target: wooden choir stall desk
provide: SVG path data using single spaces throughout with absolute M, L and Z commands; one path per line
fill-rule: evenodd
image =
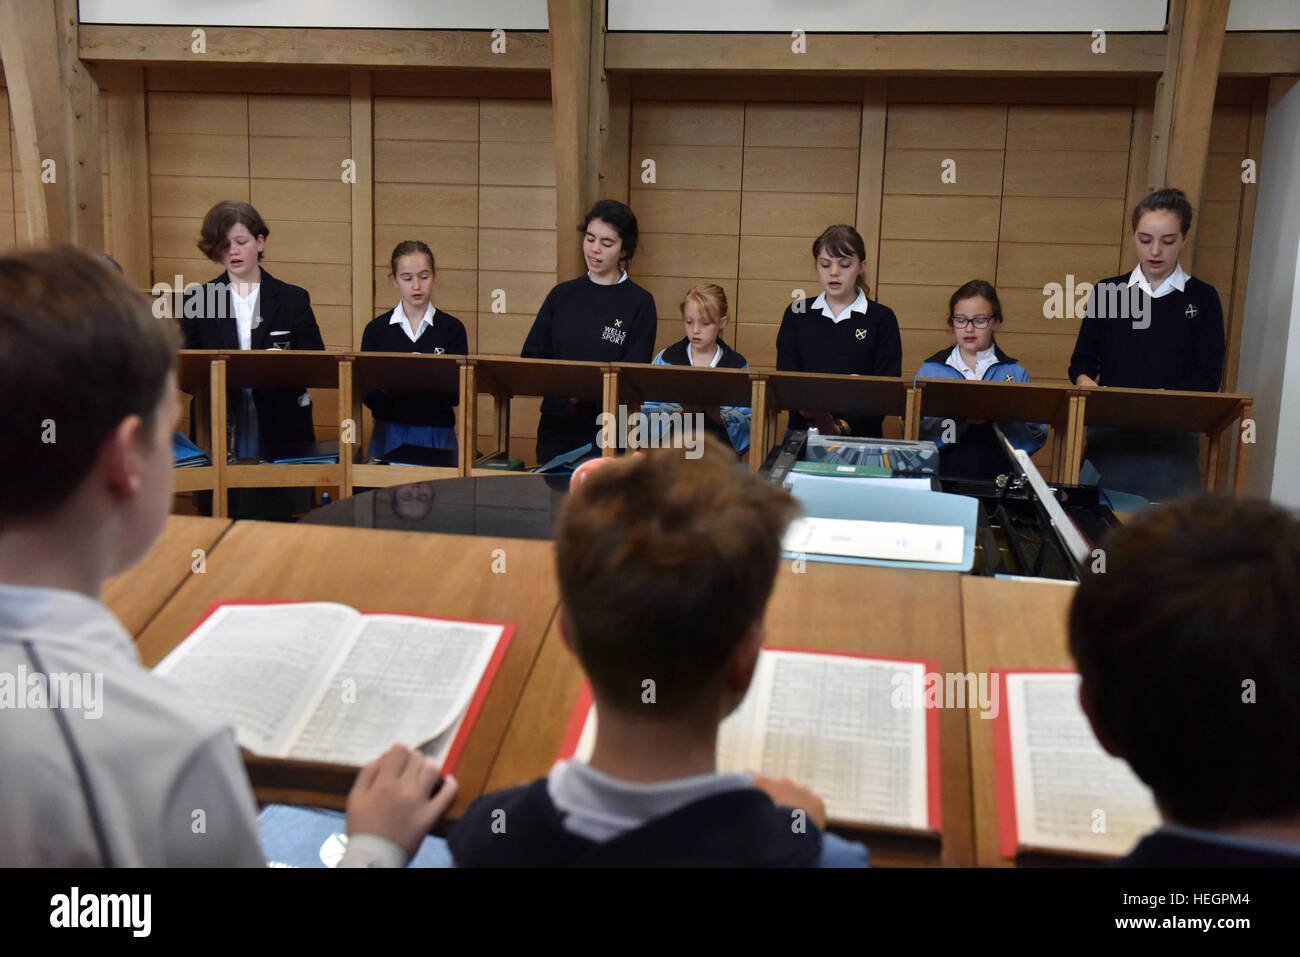
M 207 560 L 206 573 L 191 576 L 139 636 L 136 643 L 145 667 L 153 667 L 194 628 L 214 602 L 229 600 L 328 601 L 343 603 L 363 612 L 389 612 L 514 624 L 515 633 L 453 773 L 461 786 L 450 816 L 456 817 L 482 792 L 492 760 L 558 604 L 551 543 L 528 540 L 241 521 L 233 526 Z M 357 769 L 316 763 L 244 756 L 258 799 L 342 808 Z M 493 572 L 494 559 L 504 557 L 504 573 Z
M 755 378 L 746 370 L 629 363 L 613 363 L 610 368 L 616 379 L 618 403 L 627 406 L 629 416 L 647 402 L 670 402 L 680 405 L 753 407 L 762 390 L 761 379 Z M 761 418 L 751 414 L 750 448 L 755 449 L 759 445 L 763 424 Z M 749 460 L 751 471 L 757 471 L 762 459 L 751 453 Z
M 966 576 L 960 582 L 967 671 L 975 674 L 1030 670 L 1076 670 L 1068 648 L 1068 612 L 1077 586 L 1072 583 L 1000 579 Z M 970 727 L 970 778 L 973 801 L 976 863 L 980 866 L 1014 867 L 1016 861 L 1002 857 L 999 848 L 998 814 L 994 756 L 994 721 L 981 716 L 979 709 L 968 709 L 964 717 Z M 1077 863 L 1077 859 L 1064 854 L 1050 856 L 1056 863 Z M 1045 863 L 1042 855 L 1035 855 L 1035 863 Z
M 230 519 L 174 515 L 168 517 L 163 531 L 143 558 L 131 569 L 105 581 L 100 598 L 132 636 L 137 636 L 178 589 L 199 569 L 205 569 L 214 548 L 232 525 Z
M 214 395 L 235 393 L 245 388 L 337 389 L 340 406 L 351 393 L 351 362 L 345 354 L 311 350 L 291 351 L 267 350 L 223 350 L 216 354 L 220 361 L 214 362 Z M 337 463 L 309 464 L 225 464 L 222 482 L 224 489 L 247 488 L 325 486 L 342 490 L 348 483 L 347 471 L 351 463 L 340 442 L 341 453 Z M 224 446 L 227 410 L 226 403 L 218 403 L 220 444 Z M 214 498 L 214 516 L 225 516 L 227 508 L 224 494 Z M 342 407 L 336 410 L 336 421 L 342 421 Z M 224 377 L 223 389 L 218 390 L 218 377 Z M 219 439 L 214 438 L 214 453 Z
M 1080 415 L 1078 389 L 1067 385 L 923 378 L 916 381 L 915 413 L 906 437 L 914 440 L 919 438 L 922 417 L 933 417 L 1004 422 L 1044 423 L 1050 427 L 1054 442 L 1051 479 L 1060 483 L 1069 472 Z
M 760 464 L 773 446 L 779 443 L 779 437 L 775 434 L 777 418 L 780 412 L 792 409 L 829 410 L 842 417 L 846 415 L 897 416 L 903 419 L 903 435 L 907 435 L 914 413 L 914 392 L 908 380 L 898 378 L 791 372 L 766 372 L 757 377 L 761 380 L 753 401 L 752 412 L 753 420 L 762 422 L 762 441 L 757 460 Z
M 604 411 L 616 412 L 613 375 L 606 363 L 506 357 L 470 356 L 467 365 L 467 394 L 473 400 L 462 403 L 465 434 L 473 438 L 477 433 L 477 395 L 490 394 L 495 403 L 497 448 L 491 452 L 471 458 L 469 475 L 500 475 L 509 473 L 472 468 L 490 459 L 508 457 L 510 432 L 510 400 L 516 396 L 566 395 L 600 403 Z M 613 448 L 604 450 L 605 455 L 614 455 Z M 472 443 L 464 443 L 466 448 L 473 449 Z
M 783 560 L 765 620 L 768 646 L 933 661 L 941 672 L 964 672 L 961 638 L 960 576 L 948 573 L 809 562 L 800 574 Z M 557 623 L 552 623 L 486 783 L 487 792 L 521 784 L 546 775 L 558 755 L 584 680 L 578 662 L 563 644 Z M 940 713 L 940 764 L 942 831 L 939 841 L 916 834 L 868 830 L 843 832 L 868 844 L 874 865 L 914 866 L 927 865 L 969 866 L 973 860 L 972 848 L 968 732 L 965 713 L 946 709 Z
M 212 401 L 213 396 L 223 394 L 221 374 L 215 362 L 220 354 L 214 351 L 198 350 L 180 350 L 178 354 L 177 378 L 179 391 L 193 399 L 189 407 L 195 443 L 209 455 L 210 465 L 174 469 L 175 492 L 180 493 L 199 491 L 211 491 L 215 502 L 225 497 L 220 485 L 223 470 L 217 463 L 225 463 L 225 403 Z
M 1241 433 L 1234 430 L 1234 423 L 1251 418 L 1253 396 L 1240 394 L 1098 387 L 1081 389 L 1076 450 L 1072 470 L 1065 481 L 1077 484 L 1082 460 L 1086 453 L 1084 432 L 1089 426 L 1143 429 L 1161 429 L 1203 433 L 1209 437 L 1209 454 L 1205 488 L 1241 494 L 1246 477 L 1245 464 L 1250 444 L 1240 441 Z M 1236 447 L 1236 458 L 1229 476 L 1228 461 L 1234 443 Z
M 465 432 L 466 410 L 472 400 L 467 400 L 466 358 L 462 356 L 400 353 L 358 353 L 349 356 L 352 366 L 352 392 L 344 401 L 357 431 L 357 446 L 350 450 L 349 485 L 342 490 L 343 497 L 351 495 L 354 487 L 381 487 L 412 482 L 456 477 L 468 474 L 468 459 L 473 453 L 473 435 Z M 458 463 L 455 467 L 437 467 L 364 464 L 368 461 L 369 434 L 362 435 L 363 407 L 361 398 L 367 391 L 380 388 L 396 391 L 444 391 L 456 395 L 460 412 L 457 418 Z

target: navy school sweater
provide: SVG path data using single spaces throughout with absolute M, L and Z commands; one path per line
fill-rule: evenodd
M 899 377 L 902 369 L 901 338 L 896 315 L 887 307 L 869 299 L 866 313 L 855 312 L 837 323 L 812 306 L 813 297 L 792 304 L 786 308 L 777 337 L 777 370 L 784 371 Z M 880 436 L 884 417 L 840 410 L 825 410 L 847 421 L 853 436 Z M 789 429 L 806 429 L 812 424 L 793 408 L 790 412 Z M 801 311 L 795 312 L 802 302 Z
M 527 785 L 488 794 L 475 801 L 453 827 L 447 839 L 456 867 L 676 867 L 691 866 L 746 867 L 814 867 L 821 857 L 821 831 L 809 820 L 803 833 L 795 833 L 791 809 L 775 805 L 766 794 L 756 789 L 737 789 L 706 797 L 601 844 L 565 830 L 562 815 L 549 797 L 546 777 Z
M 547 295 L 527 336 L 521 352 L 521 357 L 598 362 L 650 362 L 657 328 L 657 315 L 653 296 L 630 279 L 611 285 L 601 285 L 584 276 L 558 284 Z M 601 408 L 601 402 L 570 403 L 568 396 L 546 396 L 541 405 L 541 414 L 594 421 Z
M 1219 390 L 1225 355 L 1224 319 L 1218 294 L 1213 286 L 1189 276 L 1183 291 L 1173 290 L 1156 300 L 1136 287 L 1127 290 L 1128 274 L 1107 279 L 1097 284 L 1098 290 L 1118 285 L 1123 290 L 1113 311 L 1106 309 L 1104 296 L 1090 299 L 1089 316 L 1082 320 L 1068 372 L 1072 382 L 1085 373 L 1103 386 L 1214 392 Z M 1119 309 L 1118 301 L 1132 293 L 1140 298 L 1148 319 L 1134 319 L 1134 308 L 1119 316 L 1111 314 Z M 1092 304 L 1100 298 L 1100 309 Z
M 413 343 L 402 326 L 391 324 L 391 311 L 377 317 L 368 323 L 363 333 L 360 351 L 464 355 L 468 353 L 467 335 L 463 323 L 457 318 L 441 310 L 435 310 L 432 323 L 422 329 L 420 336 Z M 378 420 L 409 425 L 455 428 L 455 416 L 452 410 L 459 402 L 455 392 L 438 391 L 396 392 L 384 388 L 365 391 L 361 399 Z

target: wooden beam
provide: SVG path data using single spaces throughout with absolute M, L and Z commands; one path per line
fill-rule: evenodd
M 1227 339 L 1222 392 L 1237 393 L 1242 331 L 1245 319 L 1245 308 L 1258 190 L 1258 185 L 1243 184 L 1237 235 L 1236 252 L 1230 309 L 1225 317 L 1227 324 Z M 1258 163 L 1263 150 L 1264 128 L 1269 101 L 1268 86 L 1264 84 L 1252 101 L 1247 139 L 1247 158 L 1253 158 Z
M 551 60 L 557 212 L 557 282 L 570 279 L 583 273 L 581 248 L 572 233 L 595 198 L 590 143 L 591 126 L 589 117 L 592 70 L 590 51 L 593 9 L 593 0 L 548 0 L 548 20 L 551 38 Z
M 202 53 L 195 52 L 196 37 L 190 27 L 154 26 L 85 25 L 80 32 L 80 53 L 82 60 L 144 63 L 303 64 L 372 67 L 409 66 L 427 68 L 547 69 L 550 65 L 548 33 L 540 31 L 509 31 L 504 53 L 492 53 L 492 35 L 486 31 L 360 29 L 204 27 Z
M 72 243 L 102 253 L 104 241 L 97 84 L 73 53 L 76 48 L 76 5 L 69 0 L 34 0 L 30 2 L 0 4 L 0 58 L 4 61 L 27 212 L 27 242 L 34 245 Z
M 862 236 L 868 255 L 865 278 L 873 294 L 877 294 L 883 187 L 887 103 L 886 80 L 882 78 L 867 78 L 864 82 L 860 135 L 859 170 L 856 209 L 856 227 Z
M 112 247 L 114 255 L 129 282 L 138 289 L 150 289 L 152 284 L 151 208 L 144 77 L 143 68 L 120 65 L 107 65 L 100 70 L 103 83 L 101 99 L 108 128 L 108 146 L 109 186 L 112 211 Z
M 1220 76 L 1262 76 L 1292 74 L 1300 74 L 1300 42 L 1294 32 L 1255 32 L 1244 31 L 1227 33 L 1224 40 L 1220 69 Z
M 1146 176 L 1139 198 L 1166 184 L 1169 147 L 1172 129 L 1176 83 L 1182 51 L 1182 33 L 1186 4 L 1186 0 L 1169 0 L 1165 64 L 1156 86 L 1152 114 L 1151 137 Z
M 71 241 L 70 209 L 66 192 L 56 183 L 55 190 L 42 183 L 42 161 L 47 157 L 53 161 L 56 180 L 61 169 L 70 175 L 62 99 L 58 73 L 59 52 L 54 3 L 46 2 L 0 4 L 0 58 L 4 63 L 19 169 L 21 169 L 27 220 L 27 243 L 38 245 Z
M 1173 101 L 1173 116 L 1169 138 L 1164 184 L 1183 189 L 1195 208 L 1199 209 L 1204 177 L 1215 94 L 1230 0 L 1185 0 L 1180 48 Z M 1191 272 L 1195 257 L 1196 232 L 1194 219 L 1193 228 L 1181 257 L 1184 269 Z
M 795 53 L 790 34 L 701 34 L 610 32 L 606 41 L 605 69 L 646 72 L 689 71 L 700 73 L 826 73 L 846 75 L 948 74 L 972 72 L 1007 75 L 1049 73 L 1158 75 L 1164 66 L 1165 40 L 1158 34 L 1108 33 L 1106 54 L 1093 54 L 1091 34 L 808 34 L 805 53 Z
M 58 66 L 66 106 L 65 121 L 68 126 L 68 147 L 72 181 L 66 184 L 72 219 L 72 240 L 85 249 L 101 253 L 105 250 L 102 162 L 102 143 L 100 133 L 100 95 L 98 83 L 78 57 L 78 0 L 56 0 L 59 57 Z
M 353 70 L 350 77 L 351 139 L 350 158 L 354 161 L 355 181 L 351 187 L 352 337 L 351 348 L 359 349 L 364 329 L 373 316 L 374 302 L 374 230 L 373 201 L 374 174 L 373 151 L 373 103 L 370 72 L 365 70 Z

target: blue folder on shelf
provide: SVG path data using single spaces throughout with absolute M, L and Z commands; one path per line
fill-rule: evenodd
M 206 453 L 181 432 L 175 432 L 173 438 L 173 455 L 174 467 L 191 467 L 211 464 Z
M 319 442 L 291 443 L 274 446 L 267 449 L 265 458 L 274 464 L 337 464 L 339 460 L 339 443 L 335 441 Z
M 795 485 L 792 494 L 801 504 L 805 516 L 819 518 L 945 526 L 957 526 L 963 529 L 962 558 L 961 563 L 945 563 L 866 558 L 808 553 L 804 557 L 814 561 L 931 570 L 969 572 L 973 567 L 979 501 L 973 497 L 916 489 L 897 489 L 882 485 L 868 484 L 848 479 Z M 795 553 L 786 552 L 784 557 L 795 558 Z

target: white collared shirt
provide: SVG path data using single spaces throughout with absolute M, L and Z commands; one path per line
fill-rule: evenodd
M 707 365 L 711 367 L 716 367 L 721 359 L 723 354 L 722 346 L 718 343 L 713 358 Z M 688 362 L 691 366 L 695 366 L 690 342 L 688 340 L 686 349 Z
M 967 365 L 963 357 L 959 346 L 954 346 L 944 364 L 957 370 L 968 380 L 982 380 L 988 369 L 997 362 L 995 347 L 991 344 L 990 347 L 977 353 L 976 358 L 976 364 L 973 370 Z
M 237 291 L 238 285 L 232 282 L 229 288 L 232 306 L 236 321 L 240 349 L 246 350 L 251 349 L 251 334 L 261 282 L 253 285 L 252 289 L 247 298 L 241 298 Z
M 1153 298 L 1160 298 L 1174 290 L 1184 291 L 1186 282 L 1189 277 L 1182 269 L 1180 264 L 1176 264 L 1175 269 L 1153 291 L 1139 263 L 1130 274 L 1127 285 L 1130 287 L 1136 284 L 1141 289 Z
M 813 301 L 812 308 L 821 310 L 822 314 L 837 324 L 847 318 L 854 312 L 866 313 L 868 306 L 868 300 L 864 291 L 859 286 L 857 296 L 853 302 L 840 313 L 836 315 L 826 299 L 826 295 L 824 291 Z
M 431 302 L 426 305 L 426 310 L 417 326 L 416 331 L 412 334 L 404 309 L 403 305 L 400 301 L 391 314 L 389 324 L 400 325 L 403 331 L 413 343 L 417 341 L 426 327 L 431 327 L 436 311 Z
M 753 776 L 745 773 L 713 773 L 666 781 L 645 783 L 624 781 L 599 771 L 582 761 L 574 759 L 555 763 L 548 777 L 547 788 L 551 800 L 564 817 L 563 825 L 566 830 L 586 839 L 602 843 L 709 796 L 733 790 L 745 790 L 753 787 Z
M 628 274 L 626 270 L 621 270 L 620 277 L 615 284 L 610 285 L 616 285 L 628 280 Z M 605 285 L 600 283 L 596 282 L 590 270 L 588 270 L 587 276 L 594 283 L 598 285 Z

